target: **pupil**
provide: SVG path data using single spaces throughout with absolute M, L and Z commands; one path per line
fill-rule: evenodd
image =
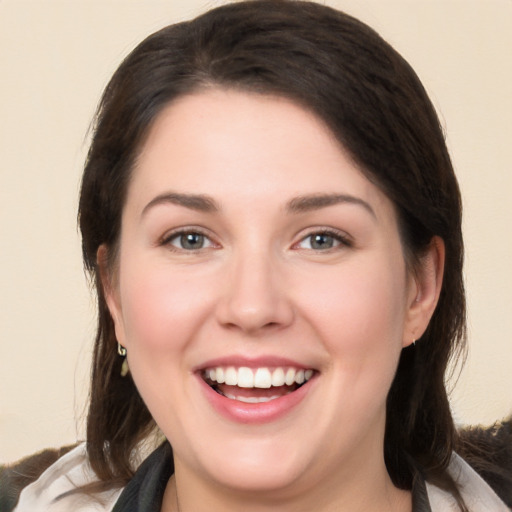
M 317 234 L 312 236 L 311 245 L 312 249 L 327 249 L 332 248 L 333 244 L 333 237 L 325 234 Z
M 203 235 L 196 233 L 188 233 L 181 236 L 181 243 L 183 248 L 188 249 L 197 249 L 202 247 L 204 239 Z

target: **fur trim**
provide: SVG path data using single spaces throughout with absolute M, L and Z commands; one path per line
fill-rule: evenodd
M 466 427 L 460 430 L 457 453 L 468 462 L 493 489 L 500 498 L 505 502 L 507 506 L 512 508 L 512 415 L 510 417 L 489 427 Z
M 58 449 L 47 449 L 25 458 L 15 463 L 4 466 L 0 466 L 0 512 L 11 512 L 17 504 L 22 489 L 38 479 L 43 472 L 61 457 L 77 445 L 71 445 L 62 447 Z

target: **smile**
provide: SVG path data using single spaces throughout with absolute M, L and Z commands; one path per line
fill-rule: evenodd
M 275 400 L 291 393 L 296 390 L 312 378 L 315 372 L 311 369 L 307 369 L 288 367 L 280 367 L 270 368 L 266 367 L 252 368 L 242 366 L 238 367 L 231 366 L 227 367 L 218 366 L 204 369 L 201 376 L 209 386 L 221 395 L 229 399 L 245 403 L 257 404 Z

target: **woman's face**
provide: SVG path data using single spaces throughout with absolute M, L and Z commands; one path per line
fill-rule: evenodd
M 422 333 L 430 314 L 419 314 L 424 300 L 418 279 L 413 279 L 406 268 L 393 205 L 381 191 L 366 179 L 317 117 L 288 100 L 234 91 L 210 90 L 179 98 L 159 115 L 149 134 L 132 177 L 123 214 L 118 263 L 112 289 L 107 288 L 108 301 L 115 323 L 118 340 L 126 347 L 132 376 L 153 417 L 174 448 L 177 473 L 239 490 L 280 490 L 311 486 L 384 468 L 382 457 L 386 399 L 402 348 Z

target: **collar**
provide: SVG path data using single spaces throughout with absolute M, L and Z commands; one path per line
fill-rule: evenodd
M 161 507 L 166 486 L 169 479 L 174 472 L 174 466 L 171 445 L 166 441 L 152 453 L 140 466 L 133 477 L 124 489 L 111 512 L 161 512 Z

